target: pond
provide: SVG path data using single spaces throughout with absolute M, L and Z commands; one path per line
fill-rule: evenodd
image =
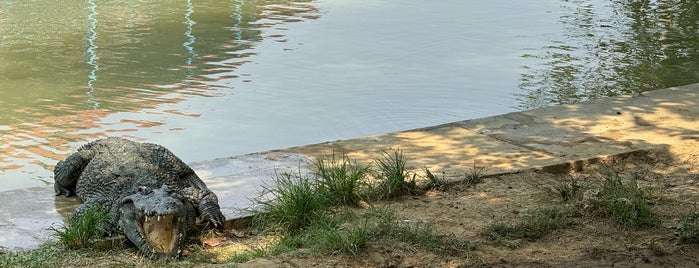
M 52 167 L 86 141 L 113 135 L 165 145 L 187 162 L 410 129 L 534 108 L 699 82 L 699 10 L 695 1 L 551 1 L 500 1 L 444 0 L 341 0 L 291 1 L 287 0 L 165 1 L 130 0 L 38 1 L 7 0 L 0 3 L 0 190 L 53 184 Z

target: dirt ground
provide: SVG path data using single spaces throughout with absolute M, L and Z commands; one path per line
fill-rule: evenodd
M 444 191 L 433 190 L 422 196 L 413 196 L 381 204 L 394 207 L 404 222 L 426 224 L 442 235 L 452 235 L 462 240 L 475 241 L 477 245 L 467 258 L 437 254 L 414 248 L 379 243 L 373 244 L 357 256 L 339 254 L 332 256 L 312 257 L 294 252 L 278 256 L 256 259 L 240 265 L 240 267 L 465 267 L 474 266 L 499 267 L 699 267 L 699 245 L 679 243 L 676 227 L 683 217 L 696 210 L 696 204 L 699 199 L 699 171 L 695 155 L 680 161 L 661 153 L 649 153 L 618 158 L 588 166 L 573 174 L 555 174 L 533 171 L 485 178 L 474 186 L 456 184 Z M 517 220 L 527 210 L 543 207 L 562 205 L 562 199 L 551 192 L 551 187 L 571 178 L 576 178 L 593 188 L 601 183 L 605 173 L 609 171 L 618 172 L 627 179 L 634 174 L 644 174 L 638 185 L 650 195 L 649 202 L 662 221 L 654 228 L 626 229 L 609 219 L 594 217 L 583 219 L 583 223 L 555 231 L 535 241 L 525 241 L 518 247 L 508 247 L 485 239 L 479 234 L 485 226 L 497 221 Z M 227 242 L 217 241 L 212 244 L 243 243 L 239 238 Z M 450 177 L 459 174 L 445 174 Z
M 224 233 L 202 240 L 201 249 L 212 254 L 203 256 L 210 259 L 186 258 L 180 261 L 160 263 L 138 257 L 133 250 L 127 249 L 97 256 L 80 257 L 63 263 L 64 267 L 88 267 L 98 263 L 105 267 L 135 266 L 140 267 L 395 267 L 699 267 L 699 244 L 680 243 L 677 228 L 684 217 L 691 213 L 699 213 L 699 155 L 688 151 L 679 159 L 668 153 L 648 152 L 612 158 L 586 166 L 574 173 L 549 173 L 535 170 L 482 178 L 482 182 L 469 186 L 458 182 L 442 190 L 430 190 L 425 195 L 411 196 L 374 205 L 388 206 L 397 212 L 401 223 L 427 225 L 442 236 L 452 236 L 462 241 L 473 241 L 476 247 L 465 255 L 453 256 L 448 253 L 432 252 L 420 248 L 393 242 L 372 242 L 358 255 L 343 254 L 327 255 L 310 254 L 303 249 L 275 256 L 255 259 L 242 264 L 232 264 L 214 254 L 219 250 L 232 251 L 248 248 L 259 241 L 259 237 L 247 234 L 244 229 L 227 229 Z M 527 212 L 538 208 L 564 206 L 565 202 L 550 189 L 575 177 L 588 189 L 598 189 L 608 172 L 618 172 L 623 178 L 640 177 L 638 184 L 647 194 L 647 201 L 661 221 L 654 227 L 636 229 L 623 227 L 609 218 L 593 216 L 584 216 L 578 219 L 581 223 L 551 232 L 542 238 L 531 241 L 521 241 L 514 247 L 487 240 L 481 234 L 483 228 L 496 222 L 517 222 Z M 457 173 L 444 175 L 453 179 L 465 176 Z

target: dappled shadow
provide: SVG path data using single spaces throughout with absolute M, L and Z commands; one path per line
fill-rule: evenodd
M 637 97 L 621 96 L 584 103 L 559 106 L 447 124 L 433 127 L 341 141 L 296 147 L 264 153 L 192 163 L 191 165 L 219 197 L 228 217 L 244 216 L 239 209 L 250 206 L 249 198 L 257 196 L 265 183 L 274 178 L 274 174 L 297 170 L 309 162 L 304 156 L 290 153 L 301 153 L 314 157 L 343 153 L 358 161 L 371 163 L 384 150 L 401 149 L 408 158 L 410 168 L 417 171 L 425 167 L 436 172 L 444 171 L 449 175 L 462 175 L 469 167 L 487 167 L 486 174 L 512 173 L 520 170 L 564 165 L 563 172 L 575 171 L 577 163 L 618 155 L 624 156 L 638 152 L 656 152 L 658 156 L 697 163 L 696 150 L 699 146 L 699 109 L 698 105 L 699 84 L 682 87 L 653 91 Z M 49 187 L 16 190 L 4 196 L 7 204 L 0 213 L 4 228 L 44 228 L 62 220 L 61 215 L 67 216 L 76 204 L 60 204 Z M 44 220 L 33 223 L 4 223 L 8 219 L 16 219 L 16 215 L 28 215 L 30 220 L 36 217 Z
M 432 170 L 461 173 L 475 167 L 485 167 L 488 174 L 508 173 L 525 169 L 563 166 L 559 172 L 570 172 L 580 168 L 588 161 L 601 161 L 606 157 L 627 155 L 639 152 L 660 152 L 663 156 L 675 158 L 680 161 L 696 161 L 697 155 L 693 153 L 698 148 L 699 110 L 699 84 L 648 92 L 641 96 L 620 96 L 583 103 L 564 105 L 459 122 L 432 127 L 363 138 L 290 148 L 282 151 L 306 153 L 315 157 L 340 153 L 344 153 L 360 161 L 369 162 L 380 156 L 381 150 L 399 149 L 405 152 L 413 169 L 428 168 Z

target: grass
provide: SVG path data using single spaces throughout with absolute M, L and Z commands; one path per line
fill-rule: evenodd
M 344 155 L 338 157 L 334 154 L 330 157 L 324 157 L 317 160 L 314 164 L 315 172 L 319 186 L 323 190 L 327 192 L 328 196 L 335 205 L 356 205 L 363 200 L 362 187 L 365 182 L 367 177 L 370 173 L 370 166 L 366 165 L 361 165 Z
M 465 174 L 465 176 L 464 183 L 468 186 L 472 186 L 478 183 L 480 183 L 487 170 L 486 166 L 477 167 L 475 161 L 474 162 L 472 168 L 469 168 Z
M 239 261 L 254 257 L 280 254 L 302 248 L 309 249 L 314 254 L 349 254 L 355 256 L 363 251 L 370 244 L 385 244 L 387 240 L 396 243 L 406 243 L 409 247 L 425 249 L 436 253 L 461 254 L 471 250 L 476 244 L 459 240 L 452 236 L 440 236 L 427 226 L 402 223 L 392 210 L 372 207 L 362 210 L 351 209 L 366 196 L 373 196 L 380 200 L 419 192 L 414 177 L 408 181 L 407 161 L 401 150 L 391 152 L 382 151 L 382 157 L 375 159 L 378 170 L 374 171 L 368 166 L 359 165 L 345 156 L 320 158 L 314 164 L 316 178 L 305 178 L 300 175 L 284 174 L 277 176 L 273 184 L 265 187 L 265 192 L 269 194 L 268 198 L 256 200 L 258 207 L 253 220 L 253 225 L 260 233 L 279 237 L 275 243 L 234 254 L 233 259 Z M 376 188 L 366 187 L 369 174 L 374 174 Z
M 53 244 L 48 243 L 35 250 L 20 252 L 0 252 L 0 267 L 48 267 L 63 254 L 61 249 Z
M 437 254 L 443 254 L 455 256 L 465 256 L 476 247 L 476 243 L 471 241 L 465 241 L 457 239 L 453 234 L 444 236 L 439 235 L 431 228 L 425 225 L 408 223 L 400 221 L 394 212 L 388 208 L 384 208 L 369 212 L 369 217 L 376 217 L 377 219 L 373 228 L 375 239 L 393 241 L 389 244 L 398 244 L 402 242 L 414 247 L 424 249 Z
M 444 191 L 448 190 L 451 184 L 450 183 L 442 174 L 442 177 L 438 177 L 432 173 L 429 169 L 425 167 L 424 171 L 428 180 L 427 185 L 424 187 L 427 189 L 437 190 L 440 191 Z
M 521 246 L 523 241 L 534 241 L 539 239 L 556 230 L 570 227 L 579 223 L 576 217 L 578 216 L 574 208 L 568 207 L 562 208 L 541 208 L 529 211 L 524 214 L 523 218 L 516 222 L 512 223 L 498 222 L 488 225 L 481 231 L 481 235 L 488 240 L 514 248 Z
M 302 230 L 309 226 L 314 219 L 324 213 L 330 208 L 332 203 L 324 191 L 319 191 L 317 182 L 310 178 L 285 173 L 277 175 L 272 185 L 265 185 L 263 191 L 272 195 L 259 198 L 254 202 L 259 206 L 254 210 L 253 225 L 261 227 L 261 229 L 267 229 L 272 227 L 283 232 L 297 232 Z
M 342 253 L 347 253 L 355 256 L 365 248 L 371 238 L 371 229 L 367 226 L 366 222 L 355 222 L 357 219 L 357 215 L 350 211 L 343 211 L 340 213 L 334 214 L 328 217 L 320 218 L 301 235 L 296 238 L 300 241 L 297 246 L 310 248 L 314 252 L 332 255 Z
M 254 248 L 249 250 L 238 252 L 237 252 L 231 256 L 228 260 L 228 261 L 236 263 L 242 263 L 247 262 L 254 259 L 263 257 L 269 254 L 269 253 L 265 248 L 261 247 L 256 247 Z
M 281 234 L 277 242 L 267 246 L 237 253 L 231 260 L 239 261 L 248 260 L 252 256 L 258 257 L 278 255 L 300 249 L 309 249 L 306 254 L 311 256 L 345 254 L 356 256 L 361 253 L 370 245 L 394 245 L 401 244 L 409 250 L 422 249 L 435 253 L 462 256 L 466 256 L 477 245 L 473 242 L 460 240 L 453 236 L 440 236 L 430 228 L 426 226 L 401 222 L 391 208 L 372 208 L 364 210 L 355 210 L 347 209 L 334 213 L 328 213 L 316 218 L 308 227 L 301 232 L 295 233 Z
M 203 263 L 207 261 L 195 261 L 191 256 L 181 259 L 162 259 L 156 260 L 137 257 L 133 251 L 128 249 L 120 250 L 94 250 L 90 248 L 74 249 L 68 250 L 62 244 L 54 242 L 47 242 L 36 249 L 27 251 L 11 252 L 3 252 L 0 249 L 0 267 L 35 268 L 78 267 L 188 267 L 197 267 L 201 265 L 193 265 L 194 262 L 199 263 Z
M 491 241 L 513 248 L 520 247 L 524 242 L 537 240 L 555 230 L 570 227 L 578 224 L 580 216 L 599 216 L 611 218 L 623 228 L 631 228 L 652 227 L 658 224 L 658 217 L 650 208 L 645 199 L 646 193 L 638 187 L 637 182 L 641 177 L 634 175 L 630 180 L 625 180 L 616 173 L 609 173 L 604 177 L 604 181 L 600 186 L 599 197 L 593 200 L 582 200 L 582 193 L 588 186 L 582 184 L 579 180 L 575 178 L 546 189 L 569 204 L 556 208 L 544 208 L 532 210 L 524 214 L 522 218 L 513 222 L 498 221 L 487 226 L 481 230 L 481 236 Z M 699 227 L 691 222 L 699 217 L 688 217 L 680 241 L 699 241 Z
M 421 193 L 420 189 L 416 186 L 415 176 L 408 180 L 409 175 L 406 167 L 407 159 L 401 150 L 396 150 L 392 152 L 382 151 L 382 156 L 375 159 L 376 164 L 379 169 L 376 176 L 380 181 L 376 191 L 378 199 L 388 199 L 406 195 L 412 195 Z
M 695 210 L 691 212 L 684 216 L 679 226 L 679 230 L 677 234 L 678 239 L 680 243 L 687 244 L 699 244 L 699 212 Z
M 60 243 L 70 249 L 77 249 L 91 246 L 95 239 L 101 238 L 104 231 L 100 226 L 100 225 L 107 220 L 107 212 L 101 207 L 92 207 L 79 217 L 70 219 L 67 223 L 59 228 L 51 228 L 56 234 Z
M 587 188 L 583 184 L 579 178 L 572 177 L 568 180 L 566 180 L 548 189 L 549 192 L 558 197 L 564 202 L 577 201 L 581 201 L 583 192 Z
M 651 209 L 645 199 L 645 192 L 638 187 L 637 182 L 638 178 L 634 177 L 626 182 L 617 174 L 608 174 L 605 178 L 601 191 L 602 201 L 598 209 L 602 211 L 604 215 L 609 216 L 624 227 L 629 228 L 650 227 L 655 226 L 658 222 L 658 217 Z

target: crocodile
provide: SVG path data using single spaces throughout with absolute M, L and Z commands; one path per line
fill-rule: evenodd
M 99 208 L 106 212 L 108 218 L 98 226 L 104 231 L 104 236 L 123 235 L 136 247 L 141 255 L 154 258 L 169 257 L 179 257 L 188 235 L 198 226 L 222 230 L 225 219 L 220 209 L 217 197 L 195 173 L 192 169 L 165 147 L 150 143 L 141 143 L 122 138 L 112 137 L 93 141 L 82 146 L 74 153 L 56 164 L 54 170 L 54 188 L 56 195 L 77 196 L 83 203 L 74 210 L 72 218 L 76 220 L 92 208 Z

